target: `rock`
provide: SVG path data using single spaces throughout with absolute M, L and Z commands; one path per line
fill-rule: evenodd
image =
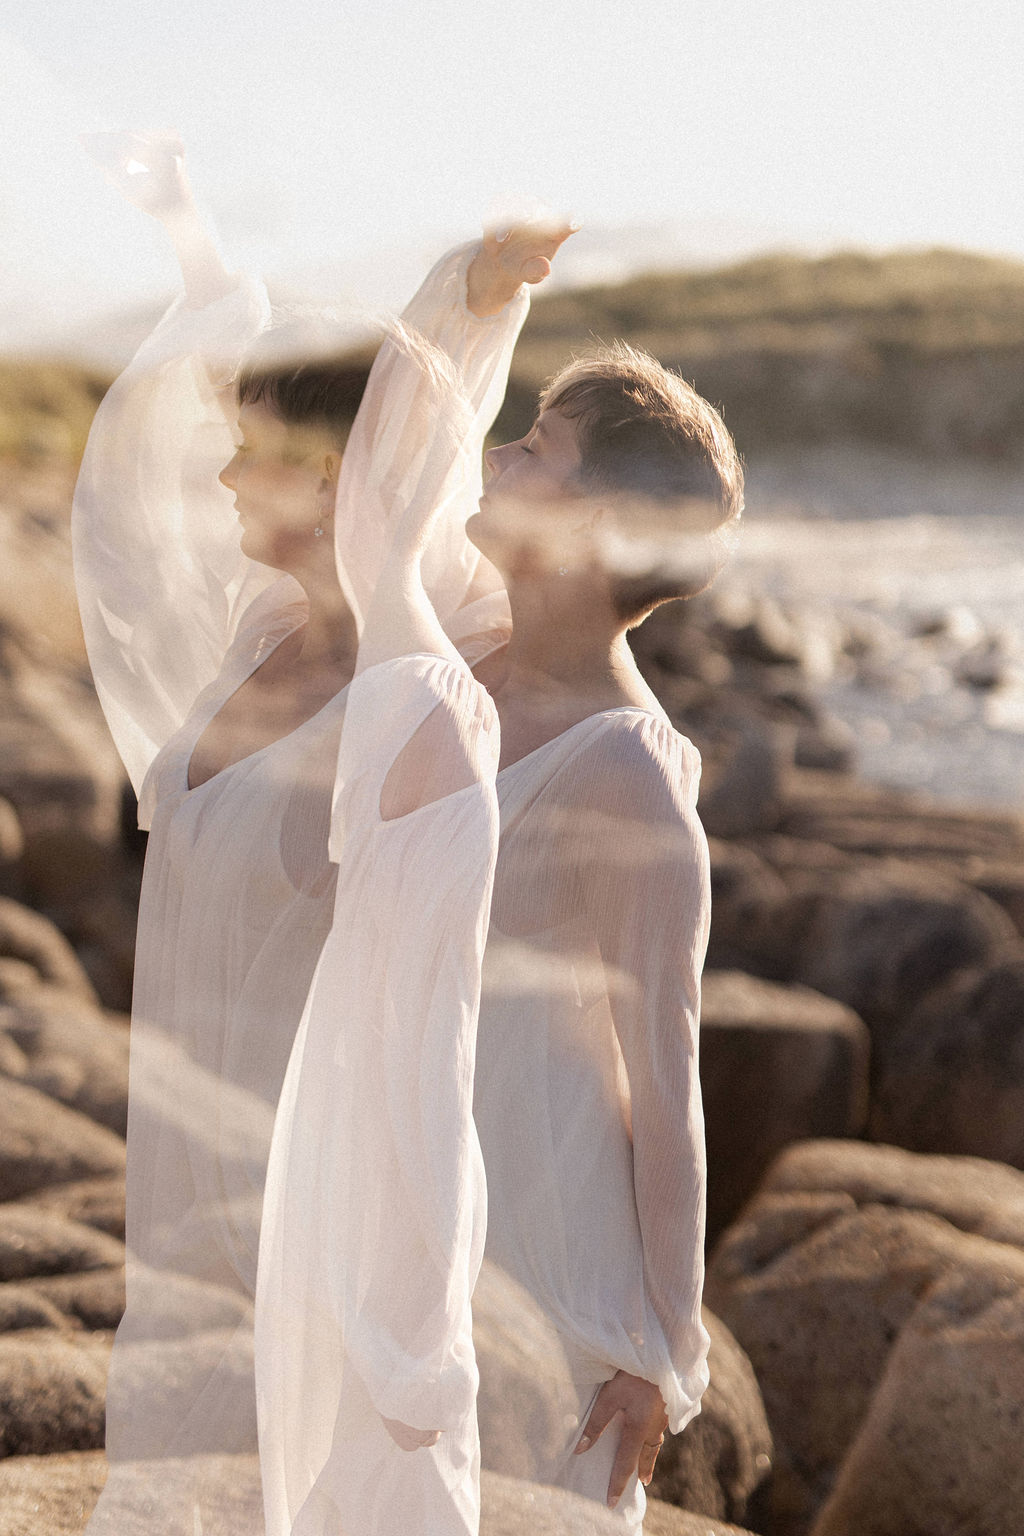
M 30 1286 L 7 1282 L 0 1284 L 0 1334 L 26 1329 L 64 1328 L 65 1319 L 60 1309 L 45 1297 L 36 1293 Z
M 1016 954 L 988 967 L 956 972 L 941 989 L 933 991 L 888 1030 L 880 1050 L 869 1123 L 873 1138 L 919 1151 L 969 1154 L 1024 1168 L 1024 946 L 1019 946 Z
M 796 766 L 825 772 L 845 774 L 853 770 L 856 759 L 856 743 L 853 731 L 846 723 L 838 719 L 831 718 L 818 723 L 801 725 L 797 730 L 794 754 Z
M 110 1339 L 104 1335 L 60 1336 L 49 1330 L 26 1330 L 0 1337 L 0 1456 L 16 1456 L 95 1448 L 103 1445 L 105 1388 Z
M 109 1472 L 109 1517 L 119 1536 L 156 1536 L 155 1515 L 159 1514 L 159 1536 L 194 1536 L 190 1492 L 199 1484 L 211 1522 L 203 1521 L 203 1536 L 252 1536 L 262 1528 L 262 1507 L 257 1460 L 249 1455 L 207 1455 L 181 1460 L 171 1458 L 124 1464 Z M 80 1536 L 108 1475 L 106 1459 L 101 1451 L 15 1457 L 0 1462 L 0 1536 Z M 482 1536 L 611 1536 L 621 1527 L 613 1515 L 570 1494 L 486 1472 L 482 1473 Z M 644 1536 L 748 1536 L 737 1528 L 650 1501 Z
M 123 1174 L 125 1159 L 125 1142 L 114 1133 L 30 1087 L 10 1079 L 0 1078 L 0 1200 L 10 1201 L 47 1186 L 100 1175 Z
M 73 949 L 57 928 L 43 916 L 7 898 L 0 898 L 0 955 L 22 960 L 34 966 L 41 978 L 95 1003 L 96 994 Z
M 667 1503 L 727 1520 L 740 1521 L 747 1518 L 752 1497 L 770 1474 L 772 1445 L 761 1395 L 750 1362 L 725 1325 L 705 1307 L 702 1317 L 712 1339 L 708 1358 L 710 1382 L 701 1403 L 701 1410 L 680 1435 L 667 1435 L 649 1492 Z M 648 1519 L 644 1531 L 652 1528 Z
M 837 782 L 835 775 L 801 769 L 787 775 L 785 806 L 780 817 L 779 832 L 828 844 L 845 852 L 928 860 L 1007 859 L 1024 856 L 1024 818 L 1007 813 L 959 810 L 944 804 L 932 804 L 909 792 L 882 788 L 849 777 Z
M 116 1268 L 124 1263 L 124 1245 L 116 1239 L 95 1229 L 34 1208 L 26 1204 L 0 1205 L 0 1281 L 22 1280 L 31 1276 L 60 1274 L 106 1268 Z
M 761 1185 L 761 1194 L 799 1192 L 828 1195 L 843 1194 L 859 1205 L 875 1204 L 904 1210 L 929 1212 L 962 1232 L 1024 1249 L 1024 1178 L 1019 1171 L 974 1157 L 924 1156 L 894 1148 L 853 1141 L 812 1140 L 789 1148 L 774 1164 Z
M 777 1153 L 792 1141 L 821 1136 L 849 1137 L 859 1135 L 867 1118 L 869 1038 L 864 1024 L 848 1007 L 801 986 L 784 986 L 735 971 L 704 971 L 700 1034 L 700 1065 L 708 1161 L 708 1230 L 712 1239 L 731 1220 Z
M 783 766 L 793 757 L 790 743 L 783 740 L 784 729 L 751 716 L 728 723 L 729 744 L 722 765 L 701 790 L 699 805 L 702 822 L 709 837 L 738 837 L 772 830 L 777 826 L 781 810 Z
M 157 1338 L 130 1342 L 118 1341 L 117 1372 L 111 1372 L 108 1391 L 112 1409 L 116 1402 L 119 1423 L 133 1418 L 138 1396 L 146 1401 L 145 1423 L 133 1423 L 132 1451 L 139 1458 L 158 1457 L 172 1451 L 184 1457 L 209 1453 L 228 1454 L 250 1453 L 256 1449 L 256 1397 L 254 1377 L 252 1323 L 248 1320 L 240 1325 L 192 1333 L 188 1337 Z M 197 1427 L 187 1411 L 201 1389 L 203 1398 L 202 1423 Z M 206 1438 L 196 1439 L 199 1430 L 205 1430 Z M 212 1426 L 216 1426 L 212 1443 L 209 1437 Z
M 706 963 L 711 968 L 771 971 L 778 946 L 777 915 L 788 895 L 784 881 L 753 851 L 744 845 L 712 837 L 709 841 L 712 903 L 711 928 Z
M 719 1241 L 709 1265 L 705 1296 L 748 1355 L 760 1385 L 774 1442 L 771 1529 L 780 1536 L 806 1532 L 830 1494 L 836 1475 L 870 1408 L 896 1340 L 937 1285 L 953 1274 L 986 1276 L 1001 1265 L 1021 1266 L 1024 1234 L 1024 1175 L 974 1159 L 923 1158 L 894 1149 L 838 1141 L 798 1144 L 781 1155 L 743 1215 Z
M 0 957 L 0 1002 L 7 1003 L 22 999 L 29 993 L 47 985 L 42 979 L 34 966 L 27 961 L 8 957 Z
M 946 1274 L 928 1291 L 897 1339 L 867 1414 L 844 1461 L 834 1488 L 813 1528 L 813 1536 L 905 1536 L 918 1532 L 933 1536 L 1002 1536 L 1019 1528 L 1024 1507 L 1024 1457 L 1021 1453 L 1021 1405 L 1024 1400 L 1024 1254 L 991 1244 L 976 1244 L 969 1268 Z
M 616 1536 L 622 1529 L 621 1521 L 594 1501 L 581 1498 L 562 1489 L 543 1486 L 485 1471 L 481 1478 L 482 1506 L 480 1536 Z M 702 1515 L 698 1516 L 652 1500 L 644 1524 L 645 1536 L 746 1536 L 739 1529 Z
M 578 1404 L 558 1335 L 528 1293 L 495 1264 L 485 1260 L 473 1296 L 473 1334 L 480 1374 L 478 1405 L 482 1465 L 489 1470 L 533 1481 L 547 1481 L 563 1450 L 568 1426 L 577 1425 Z
M 116 1531 L 117 1536 L 195 1536 L 193 1496 L 197 1489 L 204 1502 L 203 1536 L 252 1536 L 263 1530 L 262 1500 L 257 1458 L 253 1455 L 202 1455 L 185 1459 L 168 1458 L 116 1464 L 110 1468 L 102 1451 L 17 1457 L 0 1462 L 0 1536 L 80 1536 L 105 1485 L 103 1531 Z
M 81 1536 L 107 1474 L 106 1456 L 101 1450 L 12 1457 L 0 1461 L 0 1536 Z
M 0 1030 L 17 1044 L 27 1057 L 26 1069 L 19 1075 L 22 1081 L 124 1137 L 127 1123 L 129 1038 L 127 1019 L 104 1014 L 87 1002 L 54 988 L 39 989 L 28 997 L 0 1010 Z
M 185 1338 L 197 1333 L 252 1325 L 252 1306 L 239 1293 L 170 1272 L 159 1273 L 133 1261 L 131 1285 L 135 1304 L 139 1307 L 132 1333 L 133 1340 L 162 1340 Z M 125 1270 L 106 1269 L 88 1273 L 62 1275 L 30 1281 L 31 1291 L 58 1309 L 63 1318 L 92 1329 L 115 1329 L 120 1321 L 125 1305 Z
M 792 889 L 789 914 L 784 903 L 780 921 L 803 924 L 803 939 L 794 979 L 847 1004 L 863 1018 L 875 1037 L 879 1028 L 898 1018 L 958 968 L 985 963 L 1017 936 L 1007 915 L 977 892 L 936 871 L 887 860 L 809 878 Z
M 96 1228 L 122 1240 L 125 1235 L 125 1181 L 122 1174 L 82 1180 L 33 1191 L 29 1200 L 32 1206 Z
M 962 870 L 962 877 L 969 883 L 1006 911 L 1018 932 L 1024 936 L 1024 862 L 1017 860 L 998 860 L 974 856 L 968 860 Z

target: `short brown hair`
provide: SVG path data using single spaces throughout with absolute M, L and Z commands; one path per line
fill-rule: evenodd
M 668 561 L 646 577 L 620 580 L 614 590 L 620 614 L 634 624 L 661 601 L 693 595 L 708 585 L 724 561 L 743 506 L 743 469 L 734 442 L 720 414 L 677 374 L 645 352 L 618 341 L 572 360 L 556 374 L 542 393 L 539 409 L 555 409 L 575 421 L 581 460 L 579 477 L 589 490 L 609 493 L 614 504 L 639 506 L 658 513 L 657 522 L 689 537 L 690 549 L 698 551 L 686 574 L 671 571 Z

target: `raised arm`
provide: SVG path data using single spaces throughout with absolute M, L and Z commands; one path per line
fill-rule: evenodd
M 212 236 L 205 231 L 188 191 L 178 140 L 124 134 L 93 136 L 89 146 L 116 185 L 168 228 L 181 261 L 185 290 L 110 389 L 96 413 L 76 488 L 72 520 L 76 581 L 90 663 L 110 728 L 137 792 L 158 749 L 177 731 L 198 695 L 216 677 L 246 606 L 276 579 L 273 573 L 242 555 L 232 497 L 216 477 L 233 452 L 233 430 L 219 397 L 242 355 L 269 319 L 269 306 L 261 284 L 228 274 Z

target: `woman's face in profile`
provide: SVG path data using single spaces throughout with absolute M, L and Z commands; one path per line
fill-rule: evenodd
M 562 563 L 567 557 L 567 541 L 571 544 L 573 530 L 589 517 L 585 492 L 578 478 L 580 455 L 575 422 L 555 409 L 542 411 L 528 434 L 516 441 L 485 452 L 487 474 L 478 512 L 467 521 L 467 532 L 474 543 L 500 566 L 515 554 L 527 548 L 546 565 Z
M 317 525 L 332 514 L 340 451 L 329 433 L 322 428 L 287 423 L 262 401 L 243 405 L 239 411 L 235 454 L 217 477 L 233 493 L 242 533 L 241 548 L 250 558 L 287 572 L 308 563 Z

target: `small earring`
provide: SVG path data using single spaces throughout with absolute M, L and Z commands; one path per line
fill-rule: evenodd
M 322 522 L 318 522 L 313 531 L 314 537 L 319 538 L 323 537 L 325 531 L 322 525 Z
M 560 576 L 564 576 L 568 574 L 568 567 L 562 566 L 558 568 L 558 573 Z

